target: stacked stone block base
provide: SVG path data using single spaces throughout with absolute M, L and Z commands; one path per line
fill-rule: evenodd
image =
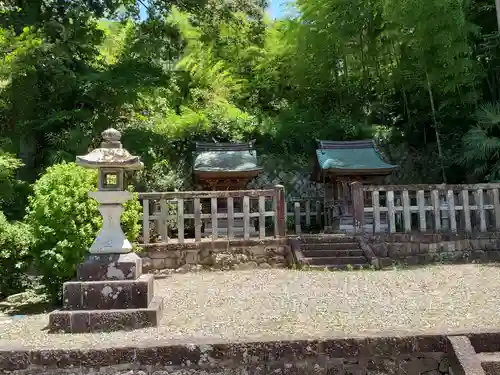
M 188 270 L 197 265 L 206 269 L 220 269 L 224 270 L 235 269 L 274 268 L 284 268 L 288 265 L 293 264 L 288 238 L 284 238 L 258 240 L 254 239 L 246 240 L 241 239 L 208 241 L 196 242 L 188 242 L 181 244 L 173 242 L 169 243 L 156 243 L 144 245 L 142 254 L 144 269 L 153 272 L 168 269 L 180 269 Z
M 154 297 L 154 276 L 149 274 L 142 274 L 142 259 L 134 253 L 122 254 L 89 255 L 84 262 L 77 267 L 77 281 L 68 282 L 63 284 L 63 308 L 51 313 L 49 317 L 49 332 L 82 333 L 105 331 L 128 330 L 156 326 L 161 319 L 163 306 L 163 299 L 159 297 Z
M 439 262 L 452 263 L 459 263 L 496 262 L 500 261 L 500 232 L 476 232 L 472 233 L 396 233 L 364 234 L 361 243 L 370 248 L 381 268 L 387 267 L 397 263 L 410 265 L 427 264 Z

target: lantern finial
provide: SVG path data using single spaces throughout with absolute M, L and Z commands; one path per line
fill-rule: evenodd
M 113 128 L 109 128 L 107 129 L 101 133 L 103 140 L 101 144 L 101 148 L 122 148 L 122 145 L 120 141 L 121 139 L 121 133 L 117 130 Z

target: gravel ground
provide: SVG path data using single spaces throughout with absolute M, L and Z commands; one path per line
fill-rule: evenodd
M 1 329 L 2 325 L 8 324 L 12 322 L 12 318 L 5 314 L 0 312 L 0 332 L 2 331 Z
M 335 272 L 278 270 L 242 271 L 174 275 L 166 279 L 156 281 L 156 294 L 165 297 L 164 317 L 160 327 L 133 331 L 100 334 L 56 335 L 42 331 L 48 322 L 47 314 L 35 315 L 0 325 L 0 347 L 86 348 L 174 339 L 193 341 L 202 338 L 233 340 L 250 340 L 267 339 L 373 335 L 391 332 L 398 333 L 446 332 L 460 330 L 480 330 L 500 327 L 498 308 L 500 300 L 500 267 L 484 265 L 455 265 L 451 266 L 436 266 L 407 270 Z

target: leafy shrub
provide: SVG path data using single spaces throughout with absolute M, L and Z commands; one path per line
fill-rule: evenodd
M 33 244 L 33 238 L 29 226 L 19 222 L 9 223 L 2 211 L 0 214 L 0 299 L 4 298 L 10 295 L 24 290 L 28 283 L 26 272 L 30 264 L 29 250 Z
M 182 163 L 177 164 L 178 168 L 174 169 L 171 165 L 168 160 L 163 159 L 155 162 L 149 168 L 147 167 L 140 171 L 137 176 L 137 182 L 136 186 L 138 186 L 144 191 L 173 191 L 180 190 L 186 183 L 182 177 L 180 170 L 183 167 L 178 165 Z
M 9 220 L 14 220 L 21 219 L 24 214 L 24 210 L 26 203 L 27 196 L 29 195 L 29 185 L 25 182 L 16 179 L 16 172 L 23 164 L 20 160 L 13 155 L 5 152 L 0 149 L 0 209 Z M 0 145 L 4 142 L 0 139 Z
M 49 167 L 33 187 L 33 194 L 29 199 L 29 205 L 27 210 L 26 221 L 32 228 L 35 240 L 32 252 L 35 264 L 42 277 L 42 281 L 48 293 L 55 302 L 60 298 L 60 292 L 62 283 L 75 277 L 76 265 L 81 262 L 95 238 L 102 224 L 102 220 L 96 200 L 88 198 L 88 192 L 97 188 L 97 172 L 80 167 L 73 163 L 64 163 Z M 141 206 L 136 197 L 125 204 L 125 209 L 122 215 L 122 227 L 128 239 L 133 242 L 138 236 L 140 229 L 138 221 L 141 210 Z

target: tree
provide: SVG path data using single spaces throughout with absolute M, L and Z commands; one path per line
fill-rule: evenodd
M 480 106 L 476 113 L 477 125 L 471 129 L 464 135 L 463 140 L 464 151 L 462 161 L 463 165 L 472 170 L 473 177 L 480 180 L 485 179 L 490 182 L 500 180 L 500 103 L 486 103 Z
M 476 102 L 474 83 L 475 69 L 472 57 L 472 51 L 468 43 L 468 35 L 473 29 L 466 19 L 466 9 L 464 3 L 451 0 L 428 0 L 424 1 L 410 0 L 386 0 L 384 10 L 387 22 L 392 25 L 394 46 L 399 56 L 399 66 L 403 89 L 406 93 L 416 89 L 423 89 L 427 91 L 432 124 L 441 165 L 442 181 L 446 183 L 446 176 L 441 137 L 441 130 L 438 105 L 441 110 L 451 103 L 444 100 L 445 95 L 454 94 L 458 96 L 461 105 L 470 105 Z M 436 102 L 442 97 L 442 103 Z M 446 13 L 446 17 L 441 16 Z

